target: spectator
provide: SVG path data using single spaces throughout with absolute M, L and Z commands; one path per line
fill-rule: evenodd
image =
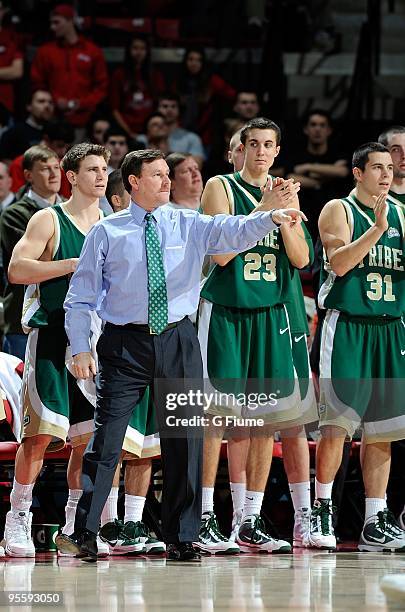
M 172 153 L 166 157 L 166 161 L 169 167 L 169 177 L 171 180 L 171 201 L 170 205 L 174 208 L 184 209 L 199 210 L 201 202 L 201 197 L 203 189 L 203 183 L 201 173 L 197 162 L 190 154 L 176 153 Z
M 212 154 L 208 160 L 204 165 L 204 180 L 206 181 L 218 174 L 227 174 L 230 170 L 229 163 L 233 164 L 229 160 L 229 153 L 231 146 L 231 142 L 234 142 L 234 137 L 236 133 L 240 133 L 245 124 L 239 120 L 234 118 L 229 118 L 224 120 L 224 137 L 220 147 L 218 147 L 218 151 L 216 154 Z M 240 140 L 238 145 L 242 146 Z
M 4 162 L 0 162 L 0 216 L 4 211 L 15 199 L 14 193 L 11 190 L 11 186 L 12 182 L 8 167 Z
M 26 194 L 18 201 L 8 207 L 0 218 L 0 245 L 2 252 L 5 271 L 7 270 L 14 247 L 23 235 L 29 220 L 37 211 L 61 201 L 58 194 L 61 181 L 61 171 L 58 158 L 53 150 L 41 145 L 35 145 L 26 151 L 23 160 L 24 177 L 30 186 Z M 7 283 L 4 293 L 4 315 L 5 323 L 3 348 L 4 352 L 15 355 L 24 361 L 26 338 L 21 326 L 21 319 L 24 295 L 24 286 Z
M 139 136 L 138 140 L 146 146 L 144 147 L 148 149 L 161 150 L 166 156 L 170 151 L 168 138 L 169 136 L 169 131 L 165 117 L 160 112 L 155 112 L 146 120 L 145 127 L 145 134 Z
M 31 99 L 26 108 L 29 114 L 25 121 L 19 122 L 3 133 L 0 143 L 0 154 L 2 159 L 11 160 L 18 156 L 23 154 L 28 148 L 40 142 L 43 136 L 43 130 L 45 123 L 52 119 L 54 112 L 54 106 L 51 94 L 47 91 L 42 90 L 38 90 L 31 94 Z
M 318 235 L 318 220 L 319 214 L 324 204 L 338 193 L 343 193 L 346 187 L 344 179 L 348 177 L 349 173 L 348 164 L 343 154 L 332 147 L 329 142 L 332 132 L 332 125 L 330 116 L 325 110 L 313 109 L 304 117 L 304 133 L 307 139 L 304 148 L 289 148 L 290 156 L 285 165 L 287 177 L 300 181 L 301 185 L 299 196 L 301 207 L 308 218 L 308 228 L 315 243 Z
M 106 97 L 107 92 L 108 78 L 106 65 L 102 50 L 89 40 L 77 33 L 73 22 L 74 10 L 72 6 L 65 4 L 58 4 L 51 13 L 50 26 L 57 40 L 42 45 L 36 53 L 31 69 L 31 77 L 33 89 L 45 89 L 51 92 L 57 108 L 64 118 L 76 128 L 82 128 L 81 132 L 99 103 Z M 83 136 L 82 132 L 75 137 Z
M 169 150 L 175 152 L 180 152 L 192 154 L 201 168 L 205 156 L 204 151 L 200 137 L 195 133 L 180 127 L 179 123 L 180 109 L 178 96 L 172 94 L 166 93 L 159 96 L 158 107 L 157 111 L 165 117 L 169 132 Z
M 111 152 L 108 169 L 108 174 L 119 168 L 124 157 L 129 152 L 130 146 L 129 139 L 127 133 L 120 126 L 112 126 L 104 133 L 104 146 Z
M 180 97 L 181 104 L 184 110 L 182 123 L 186 129 L 195 129 L 200 136 L 205 147 L 212 147 L 215 126 L 219 124 L 220 118 L 215 115 L 221 102 L 230 103 L 235 97 L 236 91 L 219 76 L 210 72 L 207 67 L 204 52 L 200 49 L 190 48 L 185 53 L 176 84 L 176 91 Z
M 121 170 L 117 169 L 110 173 L 108 177 L 108 181 L 105 195 L 110 206 L 114 213 L 128 208 L 130 201 L 130 195 L 125 189 L 122 178 Z
M 74 137 L 74 131 L 71 125 L 65 122 L 53 120 L 48 122 L 43 129 L 43 137 L 39 144 L 43 145 L 55 152 L 60 161 L 72 144 Z M 15 193 L 26 184 L 25 174 L 23 167 L 23 155 L 20 155 L 10 163 L 10 174 L 12 178 L 12 191 Z M 64 198 L 69 198 L 71 193 L 70 184 L 62 170 L 60 193 Z
M 152 112 L 155 98 L 164 91 L 164 80 L 162 75 L 158 70 L 151 68 L 150 47 L 146 39 L 138 34 L 129 40 L 126 46 L 124 64 L 113 73 L 111 84 L 110 102 L 114 119 L 127 133 L 130 138 L 135 138 L 142 132 L 146 119 Z
M 14 82 L 23 76 L 23 58 L 22 54 L 15 43 L 15 38 L 12 32 L 2 26 L 3 20 L 8 10 L 3 0 L 0 3 L 0 94 L 0 99 L 9 112 L 14 113 Z
M 11 179 L 7 165 L 4 163 L 0 162 L 0 216 L 4 211 L 7 207 L 15 201 L 15 195 L 11 191 Z M 1 247 L 0 250 L 0 293 L 1 297 L 3 294 L 6 282 L 5 277 Z
M 236 97 L 235 103 L 233 109 L 238 120 L 244 123 L 248 122 L 250 120 L 259 116 L 260 107 L 258 99 L 257 94 L 252 91 L 242 90 L 237 92 Z
M 90 126 L 89 132 L 88 134 L 90 142 L 94 144 L 98 144 L 103 145 L 104 143 L 104 139 L 106 131 L 111 127 L 111 122 L 107 118 L 100 116 L 95 116 Z

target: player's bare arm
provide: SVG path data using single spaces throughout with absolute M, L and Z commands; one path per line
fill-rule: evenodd
M 384 232 L 388 229 L 386 203 L 386 195 L 382 193 L 376 199 L 374 210 L 375 212 L 375 222 L 373 226 L 359 238 L 353 242 L 350 242 L 350 229 L 348 224 L 344 207 L 340 200 L 333 200 L 327 203 L 320 214 L 319 221 L 319 228 L 321 240 L 327 254 L 328 259 L 332 269 L 337 276 L 342 276 L 359 264 L 368 253 L 371 248 L 376 244 Z
M 214 177 L 209 179 L 203 191 L 201 203 L 204 214 L 212 216 L 219 214 L 231 214 L 229 201 L 224 187 L 221 180 L 217 177 Z M 228 254 L 212 256 L 213 261 L 220 266 L 224 266 L 236 256 L 236 252 L 231 254 Z
M 43 210 L 36 213 L 30 220 L 27 226 L 25 233 L 16 245 L 13 251 L 8 271 L 8 276 L 11 283 L 18 284 L 26 284 L 39 283 L 54 278 L 60 277 L 74 272 L 78 259 L 70 259 L 58 261 L 51 261 L 52 255 L 55 228 L 52 213 L 48 210 Z

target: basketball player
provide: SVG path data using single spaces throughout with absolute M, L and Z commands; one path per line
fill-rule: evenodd
M 362 425 L 364 449 L 362 468 L 366 496 L 365 520 L 358 548 L 362 551 L 376 551 L 391 550 L 405 552 L 405 535 L 386 506 L 386 490 L 390 469 L 391 441 L 405 438 L 405 412 L 401 382 L 405 375 L 405 328 L 401 317 L 405 308 L 405 284 L 403 246 L 405 221 L 402 209 L 387 200 L 393 176 L 393 164 L 389 150 L 381 143 L 366 143 L 354 152 L 352 161 L 353 175 L 357 185 L 349 197 L 332 200 L 324 207 L 319 219 L 320 236 L 325 250 L 325 270 L 329 273 L 319 292 L 319 305 L 327 310 L 322 332 L 320 370 L 321 395 L 319 408 L 321 436 L 317 451 L 315 500 L 311 519 L 310 542 L 314 547 L 336 549 L 336 543 L 332 523 L 332 484 L 341 461 L 344 439 L 353 435 L 358 426 Z
M 217 265 L 203 288 L 199 335 L 205 359 L 206 373 L 210 379 L 282 378 L 285 386 L 288 379 L 294 380 L 294 368 L 288 316 L 283 304 L 294 296 L 291 280 L 293 269 L 290 264 L 302 267 L 308 263 L 309 251 L 301 226 L 280 233 L 274 232 L 247 253 L 231 256 L 214 257 Z M 267 119 L 255 119 L 242 129 L 241 138 L 246 154 L 242 172 L 213 178 L 208 182 L 203 198 L 204 212 L 211 214 L 224 213 L 249 214 L 263 197 L 272 198 L 275 206 L 297 205 L 296 194 L 299 186 L 289 181 L 276 180 L 271 191 L 268 186 L 268 171 L 278 153 L 280 133 L 277 125 Z M 251 438 L 247 472 L 247 490 L 244 496 L 244 519 L 236 537 L 243 550 L 288 552 L 291 546 L 286 542 L 275 540 L 265 533 L 260 514 L 261 505 L 270 467 L 273 437 L 254 430 Z M 222 432 L 205 439 L 204 465 L 203 516 L 199 546 L 209 552 L 235 552 L 230 543 L 219 532 L 212 506 L 212 497 Z M 265 416 L 273 431 L 280 429 L 279 422 L 287 423 L 287 427 L 301 426 L 302 410 L 299 391 L 293 384 L 281 399 L 279 409 Z M 231 407 L 213 406 L 208 411 L 221 415 L 233 413 Z M 244 493 L 239 486 L 239 496 Z M 307 500 L 307 512 L 311 503 Z M 235 489 L 234 502 L 238 494 Z

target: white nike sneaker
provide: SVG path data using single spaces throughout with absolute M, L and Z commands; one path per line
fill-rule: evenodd
M 13 512 L 10 510 L 6 516 L 6 521 L 4 533 L 5 551 L 9 556 L 18 557 L 35 557 L 35 547 L 31 535 L 32 513 L 19 511 Z
M 239 531 L 240 526 L 242 522 L 242 518 L 243 510 L 238 510 L 240 511 L 236 511 L 233 515 L 232 522 L 232 530 L 229 539 L 231 542 L 235 542 Z
M 304 548 L 309 546 L 309 536 L 311 520 L 311 508 L 303 508 L 296 511 L 294 517 L 293 542 L 293 546 L 296 547 Z
M 360 551 L 373 552 L 373 551 L 380 552 L 387 551 L 405 553 L 405 533 L 399 526 L 392 512 L 386 509 L 377 513 L 377 515 L 369 518 L 364 525 L 360 538 L 358 548 Z
M 309 547 L 331 550 L 336 550 L 336 539 L 332 522 L 334 510 L 331 499 L 316 499 L 311 512 L 310 522 L 309 543 Z

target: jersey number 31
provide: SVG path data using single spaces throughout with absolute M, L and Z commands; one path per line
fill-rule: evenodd
M 391 275 L 384 275 L 384 277 L 378 273 L 369 273 L 367 276 L 367 281 L 370 282 L 370 290 L 367 291 L 367 296 L 370 300 L 377 301 L 381 300 L 383 297 L 383 300 L 389 302 L 396 301 L 395 295 L 393 294 L 392 279 Z M 384 284 L 384 290 L 382 289 Z

